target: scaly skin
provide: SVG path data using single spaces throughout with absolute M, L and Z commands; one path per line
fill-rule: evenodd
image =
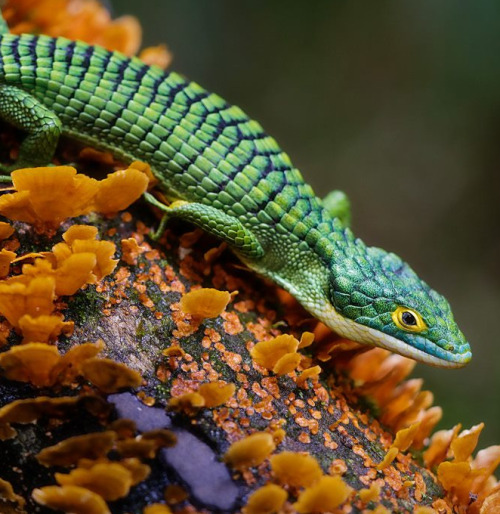
M 175 73 L 168 73 L 117 53 L 61 38 L 27 35 L 13 36 L 0 23 L 0 116 L 28 133 L 14 167 L 42 165 L 51 160 L 60 133 L 97 148 L 108 151 L 123 161 L 141 160 L 149 163 L 164 193 L 173 203 L 169 206 L 159 205 L 168 216 L 185 219 L 222 238 L 248 266 L 287 289 L 315 316 L 340 334 L 365 344 L 383 347 L 431 365 L 460 368 L 471 359 L 469 345 L 455 323 L 447 300 L 428 287 L 399 257 L 379 249 L 366 247 L 340 220 L 349 219 L 344 196 L 329 196 L 327 210 L 277 143 L 241 110 Z

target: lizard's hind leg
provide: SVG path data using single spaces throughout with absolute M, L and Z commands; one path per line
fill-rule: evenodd
M 10 173 L 13 169 L 46 165 L 52 160 L 61 132 L 61 123 L 56 114 L 46 107 L 30 94 L 14 86 L 4 85 L 0 87 L 0 118 L 20 129 L 26 131 L 27 135 L 20 146 L 18 159 L 11 165 L 0 164 L 0 170 Z
M 196 225 L 205 231 L 223 240 L 234 250 L 239 254 L 249 259 L 255 260 L 263 256 L 264 251 L 256 236 L 249 230 L 236 218 L 227 214 L 216 208 L 195 202 L 176 201 L 169 205 L 166 205 L 160 202 L 150 194 L 146 192 L 145 197 L 148 202 L 162 210 L 164 215 L 159 228 L 153 236 L 157 238 L 164 230 L 167 220 L 174 217 L 179 219 L 183 219 Z

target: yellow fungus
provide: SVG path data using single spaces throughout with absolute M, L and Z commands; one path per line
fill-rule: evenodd
M 360 500 L 366 503 L 373 501 L 377 501 L 380 496 L 381 488 L 378 483 L 372 483 L 370 488 L 364 488 L 359 491 L 359 496 Z
M 111 514 L 103 498 L 97 494 L 85 488 L 76 486 L 69 485 L 60 487 L 56 486 L 48 486 L 33 490 L 32 495 L 36 502 L 42 505 L 53 509 L 76 514 Z
M 0 502 L 3 500 L 11 502 L 17 503 L 19 507 L 23 508 L 26 502 L 23 497 L 15 493 L 13 488 L 11 484 L 7 481 L 0 478 Z M 12 512 L 16 512 L 13 509 Z
M 37 168 L 28 168 L 13 171 L 11 175 L 14 187 L 17 192 L 0 197 L 0 213 L 12 219 L 30 222 L 41 222 L 56 228 L 65 218 L 77 216 L 90 212 L 90 201 L 97 191 L 98 181 L 84 175 L 79 175 L 74 168 L 66 166 Z M 23 201 L 28 192 L 27 216 L 19 215 L 15 216 L 13 212 L 9 210 L 9 205 L 14 199 L 14 205 L 18 205 L 16 196 L 22 195 Z
M 301 336 L 298 347 L 298 349 L 302 349 L 307 347 L 311 345 L 314 341 L 315 336 L 313 333 L 309 332 L 303 332 Z
M 122 457 L 127 458 L 136 458 L 143 459 L 145 458 L 150 459 L 154 458 L 157 448 L 155 442 L 153 441 L 134 439 L 127 439 L 116 442 L 116 450 Z
M 55 286 L 55 280 L 51 277 L 13 277 L 0 283 L 0 313 L 15 327 L 19 326 L 19 318 L 26 314 L 33 316 L 50 315 L 54 312 Z
M 29 343 L 21 346 L 15 346 L 6 352 L 0 354 L 0 366 L 2 369 L 2 375 L 6 378 L 12 380 L 31 383 L 38 387 L 45 387 L 51 385 L 51 372 L 55 365 L 59 362 L 60 356 L 57 348 L 43 343 Z
M 282 443 L 286 436 L 286 431 L 282 428 L 278 428 L 272 432 L 272 436 L 274 441 L 276 445 L 278 445 Z
M 95 282 L 93 271 L 97 263 L 96 253 L 88 252 L 87 253 L 71 254 L 55 268 L 52 265 L 49 260 L 41 259 L 37 259 L 34 264 L 25 264 L 23 267 L 23 274 L 30 276 L 52 276 L 55 281 L 55 293 L 59 296 L 67 296 L 75 294 L 78 290 L 86 284 Z
M 259 432 L 248 436 L 232 444 L 224 456 L 225 462 L 237 469 L 243 469 L 259 465 L 275 450 L 275 444 L 271 434 L 264 432 Z
M 183 295 L 180 301 L 180 308 L 185 313 L 201 319 L 210 318 L 214 318 L 220 315 L 225 309 L 231 298 L 230 292 L 222 291 L 210 288 L 203 288 L 201 289 L 193 290 Z
M 157 503 L 146 506 L 143 510 L 143 514 L 172 514 L 172 512 L 170 508 L 166 505 L 158 503 Z
M 293 506 L 299 514 L 305 514 L 317 512 L 326 512 L 333 511 L 347 499 L 353 490 L 338 476 L 323 476 L 317 483 L 306 489 L 300 494 L 297 501 Z
M 48 343 L 50 341 L 55 341 L 60 334 L 71 335 L 74 328 L 74 321 L 63 321 L 63 316 L 60 314 L 45 315 L 34 317 L 29 314 L 25 314 L 18 319 L 18 326 L 23 335 L 23 343 L 36 342 Z
M 287 353 L 278 359 L 278 360 L 271 370 L 278 375 L 284 375 L 290 373 L 296 369 L 299 364 L 301 360 L 301 355 L 297 353 Z
M 124 388 L 138 388 L 142 381 L 142 376 L 136 371 L 131 369 L 124 364 L 108 359 L 103 359 L 94 357 L 84 361 L 81 366 L 81 375 L 106 394 L 112 393 Z
M 17 256 L 15 253 L 4 248 L 0 252 L 0 278 L 4 278 L 9 274 L 10 268 L 10 264 L 15 260 Z
M 75 240 L 95 240 L 98 234 L 98 230 L 96 227 L 88 225 L 81 225 L 75 224 L 68 228 L 62 236 L 64 241 L 71 247 L 71 246 Z
M 38 453 L 36 457 L 39 462 L 46 467 L 55 466 L 69 466 L 75 464 L 81 459 L 85 458 L 96 459 L 104 456 L 111 450 L 116 439 L 116 433 L 112 431 L 91 433 L 68 438 L 55 445 L 43 449 Z
M 446 491 L 450 491 L 459 486 L 463 483 L 466 477 L 470 474 L 471 468 L 470 464 L 467 462 L 443 462 L 438 467 L 437 474 L 439 480 Z
M 87 360 L 96 356 L 104 349 L 104 344 L 102 340 L 100 340 L 96 343 L 84 343 L 72 347 L 63 355 L 52 371 L 51 375 L 54 382 L 66 385 L 71 384 L 76 378 L 78 376 L 82 374 L 81 368 L 83 363 Z
M 272 370 L 280 359 L 287 354 L 296 352 L 299 342 L 292 336 L 284 334 L 270 340 L 257 343 L 250 351 L 250 353 L 255 362 L 268 370 Z
M 224 404 L 234 395 L 235 389 L 235 385 L 231 383 L 228 384 L 222 381 L 201 384 L 197 391 L 204 399 L 204 406 L 208 408 L 216 407 Z
M 397 448 L 403 452 L 407 450 L 411 445 L 413 441 L 415 435 L 420 426 L 420 422 L 418 422 L 413 424 L 409 427 L 398 431 L 394 440 L 392 446 Z
M 98 186 L 98 191 L 93 199 L 92 210 L 98 212 L 105 214 L 115 213 L 126 208 L 140 197 L 146 191 L 149 181 L 146 174 L 133 167 L 129 167 L 128 169 L 122 170 L 109 174 L 106 179 L 99 182 Z
M 130 471 L 119 463 L 111 462 L 105 462 L 96 464 L 90 468 L 85 469 L 79 468 L 72 470 L 69 474 L 55 473 L 55 478 L 58 484 L 62 486 L 77 486 L 86 488 L 98 494 L 108 501 L 113 501 L 127 496 L 132 485 L 132 475 Z
M 189 415 L 193 415 L 197 413 L 199 409 L 205 406 L 205 399 L 202 395 L 197 392 L 189 392 L 176 397 L 171 398 L 168 403 L 168 409 L 174 411 L 178 412 L 182 411 Z
M 306 487 L 311 485 L 318 481 L 323 474 L 318 462 L 314 457 L 308 454 L 304 454 L 287 451 L 271 456 L 270 462 L 273 475 L 280 483 L 295 487 Z
M 455 461 L 466 461 L 471 455 L 477 444 L 479 436 L 484 427 L 484 423 L 480 423 L 469 430 L 464 430 L 452 441 L 450 446 L 454 456 Z
M 148 47 L 141 51 L 139 55 L 139 58 L 149 65 L 154 65 L 158 66 L 163 69 L 166 69 L 169 65 L 171 61 L 172 57 L 165 44 L 160 44 L 160 45 Z
M 141 27 L 137 20 L 130 16 L 123 16 L 114 20 L 105 6 L 95 1 L 51 0 L 36 0 L 34 9 L 32 0 L 6 0 L 6 18 L 13 33 L 42 33 L 54 36 L 72 37 L 76 40 L 81 40 L 91 44 L 98 44 L 110 50 L 118 50 L 130 56 L 135 54 L 140 46 L 141 38 Z
M 135 457 L 129 458 L 123 458 L 119 461 L 121 465 L 129 470 L 131 474 L 132 480 L 132 485 L 136 485 L 144 480 L 150 475 L 151 469 L 147 464 L 145 464 Z
M 398 448 L 394 447 L 391 447 L 387 452 L 383 460 L 377 465 L 376 469 L 378 470 L 382 470 L 386 468 L 391 464 L 398 454 L 399 452 Z
M 166 487 L 164 494 L 165 499 L 167 503 L 172 505 L 183 502 L 185 500 L 189 497 L 188 493 L 184 488 L 179 485 L 175 484 L 171 484 Z
M 498 514 L 500 511 L 500 490 L 496 490 L 496 491 L 487 496 L 484 501 L 479 514 Z
M 4 222 L 0 222 L 0 240 L 3 240 L 9 238 L 15 231 L 14 227 L 8 223 Z
M 183 357 L 185 354 L 185 352 L 180 346 L 176 345 L 172 345 L 162 351 L 162 355 L 166 356 L 167 357 Z
M 275 484 L 268 484 L 254 491 L 249 497 L 246 505 L 242 510 L 243 514 L 272 514 L 280 512 L 288 496 L 287 492 L 279 486 Z
M 296 381 L 297 385 L 301 385 L 305 383 L 307 379 L 317 379 L 322 370 L 320 366 L 316 365 L 317 366 L 310 367 L 306 369 L 297 377 Z

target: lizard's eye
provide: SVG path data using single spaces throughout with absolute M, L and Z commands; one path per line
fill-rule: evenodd
M 403 330 L 411 332 L 421 332 L 427 329 L 427 326 L 419 313 L 409 308 L 400 306 L 392 313 L 392 318 L 397 327 Z

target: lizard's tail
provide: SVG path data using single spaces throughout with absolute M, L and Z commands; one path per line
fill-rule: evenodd
M 7 34 L 10 32 L 9 28 L 0 11 L 0 35 Z

